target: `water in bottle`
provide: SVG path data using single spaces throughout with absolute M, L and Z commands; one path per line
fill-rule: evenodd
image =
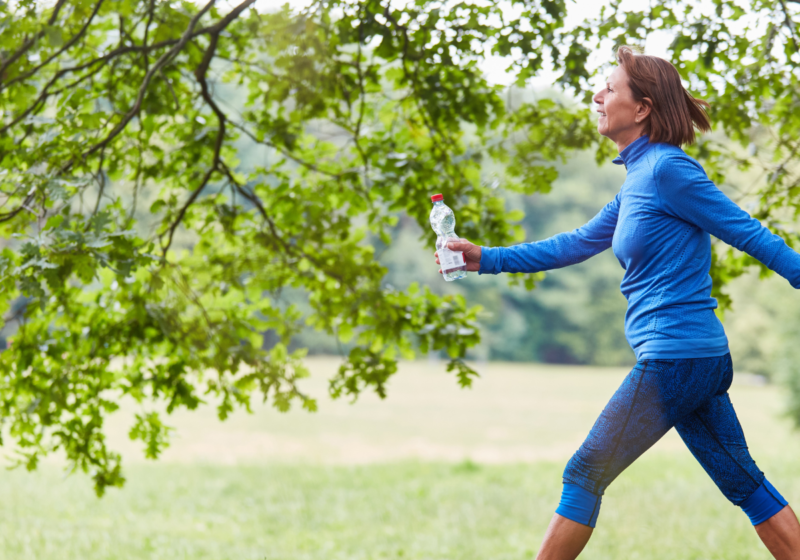
M 443 203 L 443 194 L 437 194 L 430 197 L 434 204 L 430 217 L 430 224 L 437 236 L 436 246 L 443 276 L 446 281 L 452 281 L 466 277 L 466 260 L 463 252 L 449 250 L 446 245 L 447 241 L 460 239 L 455 235 L 455 219 L 453 211 Z

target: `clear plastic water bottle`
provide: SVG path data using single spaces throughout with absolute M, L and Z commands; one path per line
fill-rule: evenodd
M 467 276 L 466 259 L 462 251 L 451 251 L 446 245 L 448 240 L 459 240 L 455 232 L 455 219 L 453 211 L 443 203 L 443 194 L 435 194 L 431 198 L 434 205 L 430 215 L 430 224 L 437 236 L 436 246 L 443 276 L 446 281 L 453 281 Z

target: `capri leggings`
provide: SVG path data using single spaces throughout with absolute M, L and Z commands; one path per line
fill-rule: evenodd
M 609 484 L 626 468 L 673 427 L 722 492 L 732 503 L 741 507 L 755 525 L 767 520 L 788 504 L 765 478 L 749 454 L 742 429 L 727 392 L 731 384 L 733 375 L 731 358 L 728 354 L 720 357 L 671 360 L 647 360 L 639 362 L 625 379 L 599 417 L 587 438 L 568 463 L 563 475 L 564 489 L 557 513 L 576 522 L 594 527 L 599 513 L 601 498 Z

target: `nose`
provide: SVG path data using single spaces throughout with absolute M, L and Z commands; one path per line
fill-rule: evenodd
M 604 90 L 601 89 L 601 90 L 594 94 L 593 98 L 592 99 L 593 102 L 599 105 L 602 104 L 603 100 L 603 95 L 602 95 Z

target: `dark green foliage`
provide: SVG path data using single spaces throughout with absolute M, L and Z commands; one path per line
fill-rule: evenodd
M 595 142 L 587 112 L 547 101 L 508 114 L 499 88 L 486 83 L 478 67 L 483 45 L 494 41 L 496 51 L 522 53 L 514 67 L 532 76 L 547 57 L 561 65 L 557 45 L 565 8 L 563 1 L 520 2 L 522 17 L 508 21 L 499 3 L 462 3 L 452 8 L 427 0 L 392 9 L 380 1 L 316 3 L 302 12 L 255 13 L 249 0 L 230 8 L 190 3 L 62 0 L 54 4 L 31 2 L 0 5 L 0 193 L 0 235 L 9 241 L 0 261 L 0 300 L 12 346 L 0 356 L 5 374 L 0 389 L 4 431 L 30 469 L 47 453 L 62 449 L 73 466 L 93 473 L 97 491 L 123 482 L 119 456 L 105 446 L 104 419 L 126 394 L 144 407 L 130 433 L 155 458 L 167 443 L 169 430 L 157 413 L 162 402 L 167 412 L 215 401 L 220 419 L 257 396 L 286 411 L 294 400 L 311 411 L 317 405 L 295 385 L 307 372 L 292 337 L 309 327 L 348 343 L 349 354 L 330 386 L 333 397 L 374 389 L 382 396 L 399 357 L 437 349 L 447 353 L 458 382 L 467 387 L 475 374 L 462 360 L 479 339 L 476 312 L 463 298 L 413 288 L 400 292 L 387 286 L 373 247 L 391 241 L 390 230 L 402 214 L 426 226 L 431 192 L 443 192 L 459 214 L 461 234 L 504 245 L 521 235 L 519 212 L 506 212 L 502 193 L 491 188 L 481 166 L 491 158 L 506 161 L 521 193 L 546 192 L 556 175 L 547 163 Z M 259 149 L 264 163 L 253 167 L 239 164 L 238 152 Z M 304 294 L 303 306 L 287 303 L 283 293 Z M 520 133 L 529 138 L 517 151 L 509 150 Z

